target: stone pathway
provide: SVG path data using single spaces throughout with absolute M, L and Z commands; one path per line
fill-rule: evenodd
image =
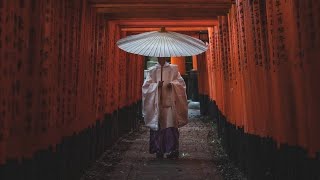
M 211 129 L 210 125 L 199 120 L 200 114 L 199 110 L 193 109 L 189 109 L 189 124 L 179 130 L 180 132 L 180 158 L 176 160 L 164 159 L 156 159 L 155 156 L 148 153 L 149 149 L 149 130 L 143 126 L 139 131 L 126 136 L 119 140 L 112 149 L 108 151 L 98 160 L 93 165 L 84 175 L 81 179 L 84 180 L 104 180 L 108 179 L 121 180 L 168 180 L 172 179 L 191 180 L 219 180 L 223 179 L 219 173 L 212 159 L 213 146 L 210 146 L 208 142 L 208 134 Z

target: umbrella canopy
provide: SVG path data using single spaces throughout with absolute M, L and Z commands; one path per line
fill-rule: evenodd
M 171 57 L 190 56 L 199 54 L 207 50 L 207 47 L 205 43 L 198 39 L 179 33 L 166 31 L 163 29 L 160 31 L 153 31 L 125 37 L 126 38 L 120 39 L 117 43 L 118 47 L 123 50 L 130 53 L 137 54 L 145 56 L 160 57 Z

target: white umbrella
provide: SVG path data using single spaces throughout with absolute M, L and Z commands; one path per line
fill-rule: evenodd
M 123 50 L 130 53 L 146 56 L 157 57 L 172 57 L 191 56 L 196 55 L 202 53 L 208 49 L 206 44 L 200 40 L 186 35 L 174 32 L 165 31 L 165 28 L 161 28 L 161 31 L 155 31 L 143 33 L 136 35 L 128 36 L 118 41 L 117 42 L 118 47 Z M 160 106 L 162 103 L 162 90 L 160 87 Z M 161 82 L 162 78 L 163 66 L 161 66 Z
M 161 28 L 161 31 L 154 31 L 128 36 L 118 41 L 117 42 L 118 47 L 123 50 L 130 53 L 137 54 L 145 56 L 158 57 L 172 57 L 191 56 L 199 54 L 207 50 L 207 45 L 200 40 L 186 35 L 174 32 L 165 31 L 164 28 Z

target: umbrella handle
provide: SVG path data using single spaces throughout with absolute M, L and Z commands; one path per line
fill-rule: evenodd
M 163 68 L 163 66 L 161 66 L 161 82 L 162 80 Z
M 160 105 L 162 105 L 162 86 L 160 89 Z M 161 78 L 160 79 L 162 83 L 163 77 L 163 66 L 161 66 Z
M 160 102 L 159 115 L 159 119 L 158 124 L 160 127 L 160 123 L 161 117 L 160 119 L 161 115 L 162 101 L 162 86 L 160 89 Z M 161 75 L 160 79 L 162 83 L 163 77 L 162 78 L 163 74 L 162 76 L 163 73 L 163 66 L 161 66 Z

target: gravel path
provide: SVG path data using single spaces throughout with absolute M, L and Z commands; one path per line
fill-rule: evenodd
M 225 173 L 221 173 L 221 171 L 225 170 L 225 156 L 221 154 L 221 148 L 216 150 L 215 149 L 218 141 L 214 141 L 215 136 L 212 127 L 212 122 L 200 120 L 200 112 L 196 109 L 189 109 L 189 125 L 179 129 L 180 133 L 180 156 L 178 160 L 162 159 L 157 159 L 154 155 L 148 154 L 149 148 L 148 142 L 149 138 L 149 133 L 148 129 L 142 126 L 139 131 L 129 134 L 122 138 L 109 150 L 104 153 L 99 160 L 94 163 L 91 168 L 86 171 L 81 180 L 104 180 L 108 179 L 123 180 L 157 180 L 155 179 L 162 180 L 176 179 L 187 180 L 218 180 L 227 179 L 222 177 Z M 242 179 L 241 176 L 234 176 L 240 172 L 235 171 L 232 172 L 230 177 L 237 177 L 237 179 Z M 218 165 L 214 160 L 214 159 L 218 161 L 222 159 L 224 163 L 218 162 Z M 230 163 L 226 165 L 229 167 Z

